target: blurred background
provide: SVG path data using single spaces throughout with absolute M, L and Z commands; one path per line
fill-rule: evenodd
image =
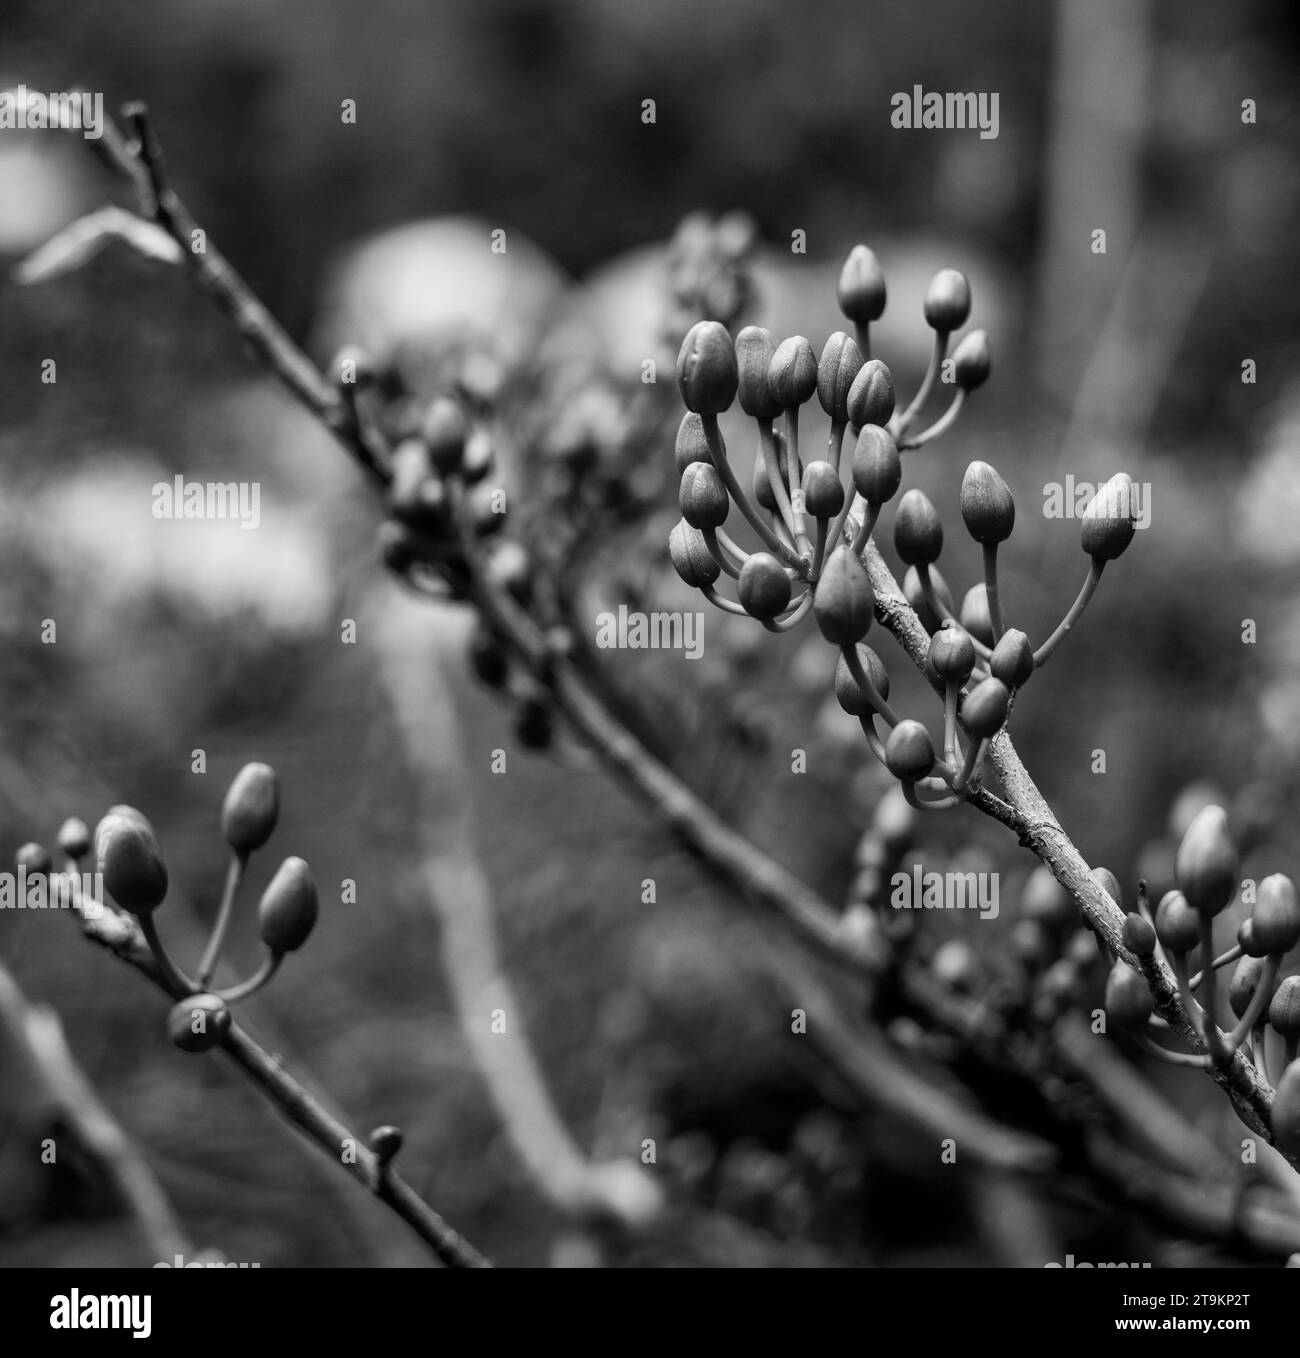
M 877 348 L 909 395 L 929 353 L 920 300 L 937 267 L 967 272 L 995 366 L 955 433 L 905 463 L 951 525 L 943 572 L 961 593 L 977 579 L 978 553 L 955 527 L 961 471 L 975 457 L 997 465 L 1018 498 L 1017 528 L 1001 566 L 1011 622 L 1043 638 L 1083 582 L 1076 523 L 1043 516 L 1045 486 L 1126 472 L 1151 488 L 1151 524 L 1107 576 L 1083 623 L 1014 712 L 1020 752 L 1086 857 L 1135 882 L 1166 880 L 1187 807 L 1217 795 L 1248 832 L 1247 875 L 1300 870 L 1295 834 L 1300 746 L 1300 350 L 1297 345 L 1297 12 L 1277 4 L 1125 3 L 726 3 L 506 0 L 67 3 L 7 0 L 0 18 L 0 83 L 148 101 L 178 190 L 218 246 L 315 359 L 354 338 L 384 357 L 474 352 L 508 385 L 526 369 L 547 429 L 593 394 L 626 404 L 648 356 L 670 372 L 671 259 L 687 214 L 746 234 L 744 317 L 821 343 L 840 325 L 834 280 L 854 242 L 874 247 L 891 290 Z M 78 270 L 23 289 L 11 268 L 76 216 L 122 194 L 77 137 L 0 129 L 0 849 L 54 837 L 61 818 L 136 803 L 157 825 L 177 891 L 159 922 L 183 959 L 200 951 L 225 870 L 217 813 L 229 778 L 250 758 L 279 769 L 285 811 L 251 894 L 288 852 L 308 858 L 323 892 L 318 934 L 246 1013 L 249 1028 L 360 1128 L 401 1124 L 409 1177 L 485 1251 L 505 1263 L 833 1264 L 966 1263 L 987 1257 L 979 1213 L 899 1127 L 850 1101 L 796 1055 L 753 979 L 772 944 L 577 747 L 534 753 L 463 665 L 464 620 L 405 602 L 376 557 L 380 509 L 336 446 L 247 360 L 234 334 L 181 274 L 113 244 Z M 230 1069 L 167 1044 L 161 998 L 57 917 L 0 911 L 0 959 L 31 1000 L 56 1007 L 75 1057 L 153 1166 L 196 1244 L 265 1266 L 423 1263 L 407 1232 L 286 1131 Z M 701 742 L 681 765 L 715 802 L 835 901 L 850 889 L 854 842 L 879 792 L 855 723 L 826 702 L 831 668 L 820 640 L 769 637 L 710 614 L 705 664 L 619 652 L 610 672 L 696 705 L 743 696 L 752 742 L 743 753 Z M 76 1154 L 38 1164 L 47 1115 L 0 1043 L 0 1263 L 153 1262 Z M 565 1160 L 634 1161 L 655 1138 L 674 1227 L 614 1233 L 565 1198 Z M 261 526 L 157 521 L 150 488 L 176 476 L 261 484 Z M 1000 830 L 965 809 L 922 826 L 918 862 L 993 865 L 1016 882 L 1031 863 Z M 999 131 L 893 129 L 890 96 L 913 89 L 998 93 Z M 492 1076 L 476 1029 L 504 984 L 523 1046 Z M 623 465 L 645 508 L 641 545 L 664 543 L 673 491 Z M 537 416 L 505 460 L 513 486 L 534 484 L 547 444 Z M 1061 1246 L 1116 1227 L 1075 1205 L 1047 1218 Z M 1179 1096 L 1214 1135 L 1235 1135 L 1208 1082 Z M 969 919 L 937 924 L 995 957 L 1003 928 Z M 591 1192 L 636 1216 L 640 1179 L 613 1177 Z M 682 604 L 648 546 L 641 583 Z M 501 1108 L 541 1071 L 551 1101 Z M 250 963 L 256 937 L 246 908 L 231 953 Z M 676 398 L 666 380 L 663 459 L 668 465 Z M 790 776 L 792 748 L 812 750 L 807 777 Z M 924 701 L 898 665 L 901 702 Z

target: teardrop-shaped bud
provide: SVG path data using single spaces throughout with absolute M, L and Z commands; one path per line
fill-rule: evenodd
M 1107 561 L 1116 559 L 1124 552 L 1134 536 L 1137 520 L 1136 499 L 1131 478 L 1125 473 L 1118 473 L 1100 487 L 1084 514 L 1081 523 L 1081 544 L 1085 553 L 1094 558 Z
M 903 782 L 915 782 L 929 774 L 935 764 L 935 752 L 929 733 L 923 724 L 913 719 L 904 719 L 898 723 L 890 733 L 885 745 L 886 763 L 891 772 Z
M 818 376 L 817 358 L 808 340 L 802 336 L 793 336 L 780 342 L 769 366 L 769 384 L 773 394 L 783 408 L 799 407 L 809 400 L 817 388 Z
M 991 675 L 999 679 L 1013 690 L 1023 685 L 1034 671 L 1034 658 L 1032 646 L 1027 635 L 1018 629 L 1007 629 L 993 650 L 989 665 Z
M 737 393 L 738 373 L 736 353 L 728 330 L 718 321 L 700 321 L 690 329 L 684 339 L 677 359 L 676 372 L 679 391 L 688 410 L 704 415 L 717 415 L 729 408 Z
M 818 460 L 808 463 L 803 472 L 802 487 L 806 511 L 817 519 L 830 519 L 839 513 L 844 504 L 845 494 L 838 472 L 828 461 Z
M 1275 1143 L 1280 1150 L 1293 1157 L 1300 1157 L 1300 1059 L 1287 1066 L 1278 1082 L 1271 1109 L 1270 1118 Z
M 773 620 L 789 605 L 791 593 L 791 584 L 784 568 L 776 558 L 768 553 L 760 552 L 751 555 L 741 569 L 738 581 L 738 595 L 740 603 L 750 615 L 761 620 Z
M 1228 991 L 1228 998 L 1231 1007 L 1238 1020 L 1245 1015 L 1262 977 L 1265 963 L 1265 959 L 1246 956 L 1240 959 L 1234 968 Z
M 710 552 L 702 534 L 683 520 L 679 520 L 670 533 L 669 544 L 670 559 L 677 574 L 689 587 L 698 588 L 713 584 L 718 578 L 721 568 Z
M 943 526 L 936 509 L 928 497 L 920 489 L 913 488 L 905 493 L 899 503 L 894 520 L 894 544 L 900 558 L 907 565 L 930 565 L 939 559 L 943 544 Z
M 843 710 L 850 715 L 858 717 L 872 715 L 874 709 L 868 695 L 858 684 L 851 671 L 842 651 L 837 660 L 834 679 L 834 690 L 837 701 Z M 866 645 L 857 644 L 856 652 L 865 676 L 872 684 L 881 698 L 888 699 L 890 685 L 888 673 L 878 655 Z
M 726 521 L 730 507 L 730 499 L 724 482 L 712 463 L 690 463 L 682 474 L 679 491 L 679 503 L 683 517 L 690 526 L 697 528 L 716 528 Z
M 852 465 L 852 477 L 855 488 L 865 499 L 874 504 L 883 504 L 892 498 L 899 488 L 902 474 L 901 459 L 894 440 L 886 429 L 869 423 L 861 428 L 855 448 Z
M 962 391 L 969 392 L 981 386 L 988 378 L 991 368 L 991 352 L 987 331 L 980 329 L 971 332 L 964 337 L 952 354 L 954 384 Z
M 1300 939 L 1300 906 L 1295 885 L 1289 877 L 1281 873 L 1268 876 L 1259 883 L 1255 904 L 1250 918 L 1253 941 L 1267 953 L 1282 955 L 1290 951 Z
M 278 818 L 279 802 L 278 777 L 268 764 L 253 762 L 245 765 L 232 782 L 224 800 L 222 812 L 222 831 L 227 843 L 238 853 L 247 854 L 263 846 L 274 830 Z
M 687 412 L 683 417 L 679 426 L 675 446 L 675 455 L 677 471 L 680 476 L 688 466 L 694 463 L 711 464 L 711 457 L 707 440 L 700 415 L 693 412 Z
M 227 1003 L 217 995 L 209 993 L 196 993 L 181 1000 L 168 1012 L 167 1029 L 169 1040 L 180 1049 L 189 1052 L 201 1052 L 209 1050 L 218 1045 L 230 1030 L 232 1019 Z
M 490 556 L 486 572 L 489 583 L 498 588 L 504 589 L 522 605 L 526 606 L 532 597 L 533 585 L 533 569 L 530 556 L 521 543 L 511 540 L 499 542 Z
M 933 328 L 942 333 L 950 333 L 961 327 L 968 319 L 971 307 L 971 294 L 969 284 L 964 274 L 954 268 L 944 268 L 935 274 L 928 287 L 923 306 L 926 321 Z
M 1255 935 L 1253 920 L 1248 917 L 1239 924 L 1237 932 L 1237 941 L 1246 956 L 1254 958 L 1265 958 L 1268 954 L 1268 949 L 1259 943 Z
M 831 335 L 824 347 L 818 366 L 817 379 L 817 394 L 823 409 L 833 421 L 848 422 L 848 396 L 854 382 L 864 365 L 863 357 L 854 339 L 838 330 Z
M 1122 930 L 1122 936 L 1125 946 L 1138 957 L 1147 957 L 1154 954 L 1157 941 L 1155 929 L 1146 917 L 1136 912 L 1128 912 Z
M 993 628 L 985 584 L 981 582 L 971 587 L 964 597 L 959 616 L 960 623 L 975 638 L 987 646 L 992 646 L 994 642 Z
M 78 860 L 88 854 L 90 849 L 90 832 L 85 822 L 78 817 L 69 817 L 63 824 L 58 833 L 58 844 L 61 851 L 71 859 Z
M 837 289 L 837 298 L 842 314 L 857 324 L 868 324 L 882 315 L 886 302 L 886 285 L 882 269 L 874 252 L 864 245 L 858 244 L 851 250 L 841 271 Z
M 1181 842 L 1175 859 L 1175 878 L 1189 905 L 1199 914 L 1212 917 L 1221 912 L 1231 901 L 1236 891 L 1239 866 L 1238 855 L 1229 834 L 1225 811 L 1216 804 L 1205 807 L 1193 820 Z
M 942 617 L 935 614 L 925 596 L 917 568 L 909 567 L 904 576 L 902 584 L 905 597 L 928 632 L 933 634 L 947 618 L 956 618 L 957 610 L 945 580 L 936 565 L 927 567 L 932 592 L 939 606 L 944 610 Z
M 1279 1034 L 1288 1039 L 1300 1036 L 1300 976 L 1293 975 L 1283 980 L 1278 986 L 1268 1007 L 1268 1022 Z
M 972 737 L 979 739 L 989 739 L 999 730 L 1005 721 L 1010 700 L 1010 689 L 997 678 L 989 677 L 978 683 L 962 702 L 960 710 L 961 721 Z
M 1109 971 L 1104 996 L 1104 1007 L 1108 1018 L 1116 1027 L 1129 1032 L 1143 1031 L 1153 1011 L 1153 1000 L 1144 978 L 1124 962 L 1117 962 Z
M 168 888 L 168 874 L 157 838 L 147 819 L 133 807 L 110 811 L 97 825 L 95 835 L 97 870 L 102 876 L 104 887 L 124 910 L 134 914 L 152 913 L 163 902 Z
M 25 876 L 48 876 L 54 869 L 53 857 L 48 849 L 36 842 L 28 842 L 20 847 L 15 856 L 15 865 Z
M 772 391 L 769 379 L 770 366 L 777 347 L 775 338 L 771 331 L 757 326 L 746 326 L 737 335 L 735 346 L 738 368 L 738 395 L 742 410 L 751 417 L 771 420 L 781 414 L 781 405 Z
M 1155 915 L 1155 927 L 1160 943 L 1170 953 L 1183 953 L 1191 951 L 1199 941 L 1199 925 L 1197 916 L 1181 891 L 1174 890 L 1165 894 L 1158 903 Z
M 317 889 L 308 864 L 300 857 L 288 857 L 279 867 L 260 898 L 258 909 L 258 927 L 263 941 L 275 953 L 291 952 L 302 946 L 312 931 L 318 915 Z
M 816 584 L 813 605 L 814 617 L 823 636 L 831 643 L 842 646 L 856 643 L 866 635 L 871 625 L 874 609 L 874 591 L 865 569 L 848 545 L 842 543 L 835 550 Z
M 976 657 L 973 644 L 968 633 L 951 620 L 945 620 L 931 638 L 928 659 L 931 667 L 939 678 L 945 682 L 963 683 L 973 670 Z
M 1077 918 L 1077 910 L 1068 892 L 1056 879 L 1045 865 L 1039 864 L 1031 872 L 1022 891 L 1020 913 L 1025 918 L 1038 920 L 1059 933 L 1068 927 Z
M 1099 866 L 1091 869 L 1091 876 L 1104 893 L 1122 910 L 1124 906 L 1124 898 L 1122 885 L 1115 873 L 1104 867 Z
M 963 479 L 960 495 L 961 514 L 968 531 L 975 540 L 985 545 L 995 545 L 1005 541 L 1011 535 L 1015 520 L 1015 504 L 1007 483 L 993 467 L 985 462 L 977 460 L 969 464 Z
M 434 467 L 443 474 L 449 474 L 459 469 L 462 462 L 469 430 L 468 421 L 459 403 L 447 397 L 440 397 L 433 401 L 425 417 L 422 427 L 422 435 Z
M 850 424 L 859 429 L 867 425 L 887 426 L 895 410 L 896 396 L 892 373 L 886 364 L 878 359 L 871 359 L 861 367 L 848 393 L 847 411 Z

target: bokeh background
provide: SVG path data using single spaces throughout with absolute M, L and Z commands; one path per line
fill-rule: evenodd
M 921 296 L 936 267 L 963 268 L 994 347 L 994 375 L 953 435 L 906 464 L 952 525 L 965 462 L 991 460 L 1016 491 L 1019 521 L 1002 570 L 1013 622 L 1041 638 L 1083 580 L 1076 525 L 1041 515 L 1045 485 L 1127 472 L 1152 486 L 1152 517 L 1058 658 L 1015 708 L 1021 753 L 1086 855 L 1132 881 L 1169 875 L 1171 817 L 1216 794 L 1257 831 L 1246 871 L 1294 871 L 1300 734 L 1300 440 L 1296 12 L 1276 4 L 853 2 L 809 4 L 502 0 L 407 3 L 8 0 L 0 14 L 0 82 L 149 101 L 176 185 L 211 237 L 316 359 L 351 337 L 381 349 L 472 343 L 506 371 L 554 345 L 600 390 L 636 381 L 642 357 L 664 352 L 665 245 L 686 213 L 747 212 L 755 227 L 753 318 L 820 344 L 838 325 L 833 282 L 851 244 L 871 243 L 890 281 L 878 349 L 908 393 L 926 363 Z M 21 289 L 9 271 L 59 227 L 120 192 L 74 137 L 0 130 L 0 849 L 54 836 L 61 817 L 137 803 L 157 825 L 177 888 L 161 923 L 184 957 L 200 949 L 224 871 L 217 813 L 227 781 L 250 758 L 280 770 L 285 813 L 254 893 L 286 852 L 311 861 L 325 904 L 317 936 L 247 1013 L 250 1028 L 359 1127 L 400 1123 L 410 1177 L 484 1250 L 509 1263 L 964 1263 L 988 1257 L 979 1214 L 897 1126 L 852 1106 L 791 1048 L 750 979 L 773 945 L 578 748 L 523 749 L 506 708 L 467 678 L 462 621 L 403 603 L 375 556 L 381 511 L 339 451 L 274 387 L 181 274 L 112 246 L 75 273 Z M 77 1060 L 154 1166 L 197 1243 L 268 1266 L 423 1263 L 405 1231 L 275 1121 L 233 1071 L 167 1045 L 160 998 L 57 917 L 0 912 L 0 958 L 31 999 L 56 1007 Z M 830 665 L 820 644 L 754 637 L 710 616 L 708 664 L 618 655 L 616 673 L 690 694 L 752 685 L 753 748 L 696 751 L 695 781 L 835 900 L 849 887 L 853 842 L 878 791 L 852 722 L 825 704 Z M 575 1144 L 599 1159 L 623 1159 L 657 1138 L 675 1226 L 633 1239 L 589 1226 L 548 1198 L 549 1126 L 504 1129 L 470 1027 L 492 1006 L 447 981 L 449 939 L 508 980 L 515 1015 Z M 0 1058 L 0 1263 L 152 1262 L 76 1154 L 39 1164 L 44 1113 L 12 1056 Z M 155 521 L 151 485 L 174 477 L 261 482 L 261 527 Z M 893 130 L 889 97 L 913 87 L 999 93 L 1000 132 Z M 925 865 L 989 863 L 1013 879 L 1030 865 L 1007 839 L 966 811 L 923 827 Z M 430 901 L 429 858 L 472 859 L 488 894 Z M 962 590 L 977 577 L 974 547 L 951 529 L 943 570 Z M 963 919 L 983 951 L 997 952 L 999 928 Z M 793 746 L 817 752 L 806 779 L 789 775 Z M 1069 1241 L 1105 1227 L 1076 1205 Z M 245 911 L 233 955 L 252 958 L 254 931 Z M 510 473 L 526 485 L 534 448 L 524 443 Z M 502 261 L 485 244 L 498 227 L 510 241 Z

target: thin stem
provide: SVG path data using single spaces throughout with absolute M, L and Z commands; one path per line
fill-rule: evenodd
M 706 413 L 701 418 L 712 461 L 733 501 L 772 554 L 794 569 L 802 576 L 806 575 L 807 564 L 784 544 L 762 518 L 739 484 L 729 463 L 721 437 L 716 415 Z
M 846 663 L 855 682 L 867 697 L 875 712 L 884 718 L 891 728 L 899 724 L 899 718 L 885 698 L 881 695 L 864 671 L 855 644 L 847 644 L 840 647 Z
M 881 506 L 873 501 L 868 501 L 866 510 L 853 541 L 851 549 L 854 555 L 860 557 L 874 529 Z
M 265 986 L 276 974 L 284 958 L 284 954 L 264 947 L 264 958 L 256 972 L 244 981 L 228 989 L 214 992 L 229 1005 L 249 997 Z
M 731 540 L 724 535 L 720 536 L 722 529 L 705 528 L 700 530 L 710 554 L 721 570 L 732 578 L 738 579 L 741 567 L 748 558 L 748 554 L 741 552 Z
M 799 624 L 812 606 L 814 598 L 813 592 L 808 590 L 798 597 L 792 610 L 775 619 L 767 619 L 761 620 L 764 627 L 768 630 L 775 633 L 782 633 L 790 630 Z
M 998 583 L 997 560 L 998 549 L 997 544 L 983 544 L 983 563 L 985 587 L 995 646 L 1006 630 L 1006 620 L 1001 601 Z
M 938 375 L 947 350 L 949 335 L 945 332 L 935 331 L 929 363 L 922 382 L 913 399 L 901 415 L 896 414 L 891 422 L 891 434 L 901 445 L 901 438 L 927 401 Z
M 1228 1035 L 1226 1045 L 1229 1053 L 1234 1052 L 1264 1012 L 1270 1000 L 1281 962 L 1281 956 L 1271 953 L 1267 958 L 1245 1013 Z
M 989 739 L 984 738 L 976 741 L 972 741 L 967 751 L 965 761 L 952 786 L 955 792 L 964 794 L 970 783 L 980 770 L 989 747 Z
M 777 512 L 785 529 L 793 543 L 795 539 L 795 531 L 791 500 L 784 480 L 781 475 L 779 451 L 771 419 L 757 418 L 760 441 L 758 455 L 762 459 L 763 469 L 777 506 Z
M 801 553 L 809 553 L 812 549 L 806 531 L 806 519 L 801 507 L 802 499 L 800 484 L 802 466 L 799 454 L 799 406 L 790 406 L 785 412 L 787 435 L 787 472 L 793 521 L 793 531 L 797 547 Z
M 843 441 L 847 427 L 847 421 L 832 420 L 828 440 L 828 461 L 835 470 L 839 471 Z
M 875 727 L 875 714 L 867 714 L 859 717 L 860 724 L 869 747 L 882 766 L 887 767 L 884 745 Z
M 739 603 L 732 601 L 717 593 L 716 588 L 712 584 L 700 586 L 701 593 L 713 604 L 721 610 L 734 615 L 748 617 L 752 616 Z
M 196 973 L 196 984 L 201 990 L 207 986 L 217 966 L 233 914 L 234 903 L 248 859 L 247 853 L 232 851 L 228 867 L 217 917 L 212 932 Z
M 138 919 L 141 932 L 154 957 L 165 988 L 175 997 L 179 999 L 195 993 L 200 989 L 175 963 L 164 946 L 151 913 L 132 917 Z
M 1083 612 L 1095 591 L 1105 565 L 1105 559 L 1092 557 L 1088 574 L 1076 600 L 1051 636 L 1034 654 L 1034 663 L 1036 668 L 1045 664 Z
M 1217 1019 L 1218 1003 L 1216 980 L 1212 966 L 1208 966 L 1208 981 L 1204 987 L 1203 1030 L 1205 1041 L 1211 1057 L 1216 1062 L 1223 1062 L 1231 1052 L 1225 1050 L 1221 1040 Z M 1201 954 L 1204 959 L 1213 959 L 1213 919 L 1208 915 L 1203 913 L 1198 916 Z M 1187 989 L 1190 996 L 1190 977 Z
M 1239 959 L 1242 955 L 1243 949 L 1240 944 L 1236 944 L 1231 948 L 1212 961 L 1210 970 L 1217 970 Z M 1204 968 L 1192 976 L 1189 983 L 1190 989 L 1194 991 L 1199 988 L 1206 976 L 1206 972 Z
M 812 554 L 812 565 L 808 574 L 809 583 L 815 583 L 828 557 L 827 547 L 829 519 L 817 518 L 816 523 L 816 539 Z
M 1170 1065 L 1208 1070 L 1212 1064 L 1208 1055 L 1187 1053 L 1170 1050 L 1159 1045 L 1146 1034 L 1140 1033 L 1132 1036 L 1139 1047 L 1150 1055 Z
M 865 363 L 870 359 L 870 323 L 855 322 L 855 335 L 858 348 Z
M 930 812 L 946 810 L 961 803 L 962 798 L 954 794 L 950 794 L 933 801 L 924 800 L 918 797 L 915 784 L 904 782 L 902 786 L 905 798 L 911 806 L 918 810 Z
M 925 430 L 913 438 L 900 441 L 897 446 L 900 452 L 915 450 L 944 435 L 955 423 L 963 407 L 967 394 L 964 389 L 959 389 L 944 414 Z
M 960 767 L 961 758 L 957 748 L 956 726 L 957 702 L 961 686 L 960 680 L 948 679 L 944 687 L 944 733 L 943 737 L 945 758 L 955 767 Z

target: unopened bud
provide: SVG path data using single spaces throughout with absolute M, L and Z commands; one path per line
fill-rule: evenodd
M 728 330 L 718 321 L 700 321 L 693 326 L 684 338 L 677 360 L 676 371 L 679 390 L 688 410 L 704 415 L 717 415 L 729 408 L 737 393 L 738 377 L 736 353 Z
M 864 365 L 863 357 L 855 341 L 844 332 L 838 331 L 831 335 L 824 347 L 818 366 L 817 379 L 817 393 L 823 409 L 832 420 L 844 423 L 848 421 L 848 397 L 854 382 Z
M 1104 1008 L 1110 1021 L 1124 1031 L 1137 1032 L 1144 1030 L 1153 1010 L 1153 1000 L 1144 978 L 1125 963 L 1117 962 L 1109 971 L 1104 996 Z
M 943 611 L 942 616 L 936 615 L 925 596 L 916 566 L 909 567 L 904 575 L 902 585 L 905 597 L 928 632 L 934 633 L 945 619 L 957 616 L 957 611 L 945 580 L 936 566 L 930 565 L 928 569 L 930 589 L 938 605 Z
M 19 848 L 15 857 L 15 865 L 28 876 L 46 876 L 52 872 L 54 867 L 53 859 L 48 849 L 36 842 L 28 842 Z
M 1147 957 L 1154 954 L 1157 941 L 1155 929 L 1146 917 L 1136 912 L 1130 912 L 1126 914 L 1122 932 L 1122 936 L 1125 946 L 1138 957 Z
M 978 460 L 969 464 L 963 479 L 960 495 L 960 504 L 963 520 L 972 538 L 985 545 L 995 545 L 1005 541 L 1011 535 L 1015 520 L 1015 506 L 1009 487 L 997 471 L 987 463 Z
M 874 591 L 865 569 L 848 545 L 842 543 L 834 551 L 815 587 L 813 610 L 818 627 L 827 641 L 840 646 L 857 643 L 866 635 L 871 624 L 874 610 Z
M 1229 985 L 1228 994 L 1229 1003 L 1238 1020 L 1245 1015 L 1262 977 L 1265 964 L 1264 959 L 1247 956 L 1240 959 L 1235 966 Z
M 886 763 L 891 772 L 903 782 L 914 782 L 928 775 L 935 764 L 935 751 L 927 729 L 918 720 L 904 719 L 898 723 L 890 733 L 885 745 Z
M 434 467 L 442 474 L 451 474 L 459 469 L 463 459 L 468 433 L 468 422 L 460 405 L 450 398 L 440 397 L 433 401 L 425 417 L 422 428 L 422 435 Z
M 228 1006 L 218 995 L 207 993 L 197 993 L 182 999 L 169 1012 L 167 1022 L 168 1039 L 180 1049 L 189 1052 L 203 1052 L 217 1046 L 230 1030 L 232 1019 Z
M 886 288 L 883 272 L 873 251 L 864 245 L 856 245 L 851 251 L 842 269 L 837 288 L 837 298 L 842 313 L 852 322 L 865 325 L 879 318 L 886 305 Z
M 716 528 L 726 521 L 730 508 L 730 499 L 724 482 L 714 466 L 707 463 L 696 462 L 689 464 L 682 474 L 679 492 L 679 503 L 683 518 L 694 528 Z
M 1162 946 L 1171 953 L 1187 953 L 1199 943 L 1199 925 L 1197 916 L 1181 891 L 1174 890 L 1165 894 L 1158 904 L 1155 915 L 1155 926 L 1157 935 Z
M 939 559 L 943 544 L 943 527 L 937 511 L 925 493 L 914 487 L 904 494 L 895 513 L 894 526 L 894 541 L 899 557 L 909 566 L 930 565 Z
M 275 953 L 291 952 L 301 947 L 312 931 L 318 915 L 317 889 L 307 863 L 299 857 L 288 857 L 281 865 L 263 893 L 258 906 L 258 927 L 263 942 Z
M 1271 874 L 1259 883 L 1256 900 L 1250 920 L 1252 941 L 1267 953 L 1282 956 L 1300 941 L 1300 904 L 1294 883 L 1285 874 Z
M 713 558 L 701 533 L 684 520 L 680 520 L 670 532 L 669 541 L 670 558 L 675 571 L 686 584 L 694 588 L 702 588 L 715 582 L 720 574 L 720 564 Z
M 987 380 L 991 367 L 991 352 L 987 332 L 981 329 L 971 332 L 963 338 L 952 355 L 954 381 L 959 390 L 966 392 L 974 391 Z
M 810 399 L 818 385 L 818 366 L 816 356 L 808 340 L 802 336 L 794 336 L 784 340 L 778 345 L 769 367 L 769 383 L 772 392 L 783 408 L 798 407 Z
M 1292 1039 L 1300 1036 L 1300 976 L 1293 975 L 1283 980 L 1276 989 L 1268 1008 L 1268 1022 L 1280 1035 L 1287 1039 Z
M 141 813 L 132 808 L 110 811 L 98 824 L 95 834 L 97 869 L 102 875 L 104 886 L 122 908 L 133 914 L 151 913 L 164 901 L 168 885 L 168 874 L 159 844 L 151 826 Z
M 899 487 L 902 475 L 901 461 L 894 439 L 884 428 L 870 424 L 861 427 L 853 457 L 852 477 L 855 488 L 868 502 L 882 504 L 893 498 Z
M 834 679 L 835 696 L 841 708 L 850 715 L 858 717 L 872 715 L 874 709 L 868 694 L 860 687 L 849 666 L 842 651 L 837 660 Z M 881 698 L 888 699 L 890 684 L 887 670 L 877 654 L 866 645 L 857 644 L 856 653 L 865 676 L 871 683 Z
M 247 854 L 263 846 L 274 830 L 278 818 L 279 800 L 278 777 L 268 764 L 253 762 L 245 765 L 232 782 L 224 800 L 221 819 L 223 834 L 227 842 L 237 853 Z
M 77 860 L 85 856 L 90 851 L 90 834 L 86 823 L 78 817 L 69 817 L 63 824 L 58 833 L 58 844 L 61 851 L 69 858 Z
M 676 438 L 675 449 L 676 466 L 679 476 L 693 463 L 711 464 L 711 457 L 707 440 L 700 415 L 694 412 L 687 412 L 681 420 Z
M 802 487 L 806 511 L 817 519 L 830 519 L 839 513 L 844 504 L 845 494 L 838 472 L 828 461 L 818 460 L 808 463 L 803 472 Z
M 738 581 L 738 595 L 740 603 L 751 616 L 763 620 L 773 620 L 788 606 L 791 594 L 791 584 L 784 568 L 774 556 L 759 551 L 750 556 L 741 569 Z
M 1085 553 L 1094 558 L 1108 561 L 1118 558 L 1132 541 L 1136 528 L 1136 514 L 1132 481 L 1126 473 L 1119 473 L 1100 487 L 1083 516 L 1081 526 L 1081 544 Z
M 895 410 L 896 398 L 892 372 L 880 359 L 871 359 L 862 366 L 850 387 L 847 400 L 848 421 L 857 429 L 869 425 L 887 426 Z
M 1013 690 L 1023 685 L 1034 671 L 1034 660 L 1032 646 L 1027 635 L 1018 629 L 1007 629 L 994 648 L 989 665 L 991 676 L 999 679 Z
M 771 420 L 781 414 L 781 405 L 773 393 L 769 381 L 769 369 L 777 348 L 775 338 L 771 331 L 757 326 L 747 326 L 738 333 L 735 344 L 738 367 L 738 396 L 742 411 L 751 417 Z
M 1124 902 L 1122 885 L 1115 873 L 1104 867 L 1091 868 L 1091 876 L 1104 893 L 1122 910 Z
M 931 281 L 924 300 L 923 308 L 926 321 L 933 328 L 942 333 L 950 333 L 961 327 L 969 316 L 971 305 L 971 296 L 969 284 L 964 274 L 955 269 L 945 268 L 936 273 Z
M 990 739 L 1001 727 L 1005 721 L 1010 699 L 1010 691 L 1003 682 L 990 676 L 982 681 L 967 695 L 961 706 L 960 715 L 962 722 L 972 737 L 979 739 Z
M 975 638 L 987 646 L 992 646 L 994 641 L 993 628 L 985 584 L 981 582 L 971 587 L 964 597 L 959 616 L 960 623 Z
M 1201 915 L 1214 917 L 1227 906 L 1235 894 L 1239 864 L 1237 852 L 1228 832 L 1226 814 L 1220 806 L 1210 804 L 1196 816 L 1183 838 L 1176 855 L 1175 874 L 1179 887 L 1192 909 Z M 1255 933 L 1259 936 L 1258 920 Z

